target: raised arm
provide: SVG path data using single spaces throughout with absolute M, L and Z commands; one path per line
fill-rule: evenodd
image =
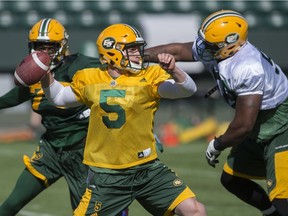
M 162 45 L 152 47 L 148 48 L 145 49 L 145 54 L 150 56 L 150 59 L 145 59 L 146 61 L 155 62 L 157 63 L 158 61 L 158 57 L 156 56 L 160 53 L 168 53 L 173 55 L 176 61 L 194 61 L 192 51 L 192 47 L 194 42 L 188 42 L 184 43 L 173 43 Z
M 196 84 L 188 74 L 176 66 L 175 61 L 175 59 L 173 55 L 166 53 L 161 53 L 157 55 L 157 56 L 160 66 L 165 70 L 171 75 L 172 79 L 169 79 L 164 82 L 160 83 L 158 90 L 159 95 L 164 98 L 174 99 L 179 98 L 189 97 L 193 95 L 197 90 Z
M 46 97 L 50 102 L 56 106 L 76 107 L 81 105 L 81 103 L 77 101 L 76 97 L 70 86 L 64 86 L 59 82 L 53 78 L 53 76 L 50 72 L 41 80 L 41 84 L 44 91 Z

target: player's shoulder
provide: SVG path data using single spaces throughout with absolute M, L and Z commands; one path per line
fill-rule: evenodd
M 261 67 L 262 63 L 261 58 L 261 52 L 254 46 L 248 42 L 232 57 L 227 59 L 227 61 L 223 61 L 223 66 L 224 64 L 226 68 L 230 68 L 230 70 L 235 71 L 242 71 L 242 73 L 246 70 L 255 69 Z
M 146 74 L 151 74 L 151 75 L 155 74 L 157 76 L 158 73 L 165 73 L 165 70 L 162 69 L 159 64 L 151 64 L 146 68 L 147 69 L 143 71 L 145 75 Z
M 243 63 L 244 64 L 248 63 L 247 62 L 251 63 L 255 63 L 256 64 L 261 63 L 261 51 L 258 49 L 253 45 L 249 42 L 247 40 L 247 43 L 235 54 L 236 60 L 237 62 L 237 60 Z
M 100 73 L 104 70 L 106 69 L 103 67 L 89 67 L 87 68 L 82 68 L 82 69 L 77 71 L 74 76 L 83 77 L 88 77 L 92 75 L 93 76 L 98 73 Z
M 72 55 L 65 56 L 64 61 L 64 65 L 65 63 L 76 64 L 85 65 L 85 67 L 89 66 L 93 67 L 97 67 L 101 65 L 99 58 L 88 56 L 84 55 L 80 53 L 76 53 L 74 54 L 70 54 Z
M 100 82 L 103 74 L 103 68 L 98 67 L 96 68 L 86 68 L 79 70 L 74 74 L 73 79 L 74 86 L 82 87 L 86 85 L 88 85 L 94 83 Z
M 63 78 L 64 80 L 64 74 L 66 74 L 65 77 L 68 75 L 68 77 L 72 78 L 76 72 L 85 68 L 92 68 L 101 67 L 101 64 L 99 59 L 83 55 L 84 54 L 79 53 L 75 53 L 75 54 L 68 55 L 64 58 L 62 63 L 61 66 L 56 69 L 55 74 L 57 74 L 57 77 L 55 78 Z
M 170 78 L 170 74 L 168 74 L 165 70 L 161 68 L 159 64 L 150 64 L 146 69 L 141 71 L 141 73 L 137 74 L 138 77 L 142 77 L 142 79 L 144 79 L 149 83 L 153 83 L 162 81 Z
M 253 77 L 263 76 L 264 74 L 261 58 L 261 54 L 252 44 L 248 43 L 247 42 L 236 54 L 231 57 L 222 61 L 218 63 L 220 73 L 223 78 L 230 79 L 235 81 L 237 80 L 240 82 L 244 80 L 245 79 L 250 79 Z

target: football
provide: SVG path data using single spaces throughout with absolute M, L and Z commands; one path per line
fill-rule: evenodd
M 15 72 L 14 73 L 14 83 L 18 86 L 26 86 L 26 87 L 37 83 L 38 82 L 46 75 L 50 65 L 50 58 L 47 52 L 40 51 L 36 51 L 32 53 L 31 53 L 24 58 L 16 68 Z

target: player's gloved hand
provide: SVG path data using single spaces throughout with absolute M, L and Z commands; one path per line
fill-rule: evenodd
M 219 145 L 219 141 L 218 138 L 214 138 L 214 139 L 210 141 L 206 150 L 206 158 L 209 165 L 215 168 L 215 166 L 218 162 L 219 164 L 219 160 L 217 160 L 217 159 L 221 153 L 221 150 L 225 149 L 224 148 L 220 150 L 217 150 L 216 148 L 221 145 Z M 215 143 L 217 147 L 215 148 Z

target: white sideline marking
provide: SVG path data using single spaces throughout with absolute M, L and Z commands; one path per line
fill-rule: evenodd
M 46 213 L 38 213 L 25 210 L 21 210 L 19 213 L 19 216 L 57 216 L 57 215 Z

